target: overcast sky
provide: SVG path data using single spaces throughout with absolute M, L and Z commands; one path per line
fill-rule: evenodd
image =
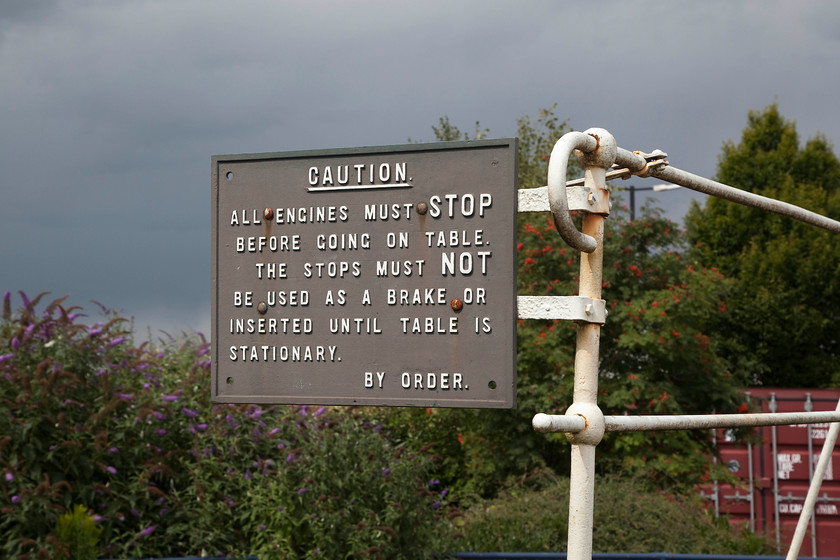
M 801 142 L 819 133 L 840 142 L 840 3 L 832 1 L 536 1 L 456 0 L 413 2 L 386 1 L 190 0 L 0 0 L 0 291 L 65 294 L 95 317 L 93 299 L 135 318 L 139 334 L 196 330 L 210 334 L 210 159 L 211 155 L 395 144 L 434 140 L 432 128 L 444 114 L 463 130 L 472 131 L 477 120 L 496 137 L 515 136 L 517 119 L 557 103 L 556 114 L 577 130 L 605 127 L 626 150 L 665 149 L 673 167 L 713 177 L 723 141 L 739 139 L 749 111 L 777 102 L 783 116 L 796 121 Z M 693 194 L 684 189 L 657 195 L 668 216 L 679 221 Z M 635 179 L 624 183 L 650 187 L 651 180 Z

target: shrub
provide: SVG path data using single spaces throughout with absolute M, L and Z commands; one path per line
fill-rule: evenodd
M 0 326 L 0 558 L 66 558 L 72 549 L 73 531 L 55 530 L 65 515 L 78 515 L 73 506 L 85 503 L 101 535 L 100 556 L 113 557 L 250 554 L 256 549 L 311 554 L 314 549 L 368 552 L 371 557 L 384 557 L 401 548 L 420 556 L 431 546 L 443 546 L 448 529 L 442 490 L 428 485 L 432 467 L 430 459 L 394 446 L 377 427 L 368 426 L 350 410 L 310 410 L 306 407 L 212 404 L 210 400 L 209 343 L 199 336 L 134 345 L 125 320 L 106 312 L 103 322 L 82 324 L 78 308 L 64 308 L 62 298 L 37 311 L 42 296 L 30 300 L 22 294 L 23 307 L 13 314 L 9 293 L 5 295 Z
M 96 526 L 94 518 L 88 514 L 87 508 L 82 505 L 76 505 L 71 511 L 61 515 L 58 520 L 56 531 L 58 539 L 67 545 L 67 550 L 70 560 L 92 560 L 97 558 L 99 537 L 102 530 Z
M 704 509 L 699 497 L 692 492 L 672 494 L 655 488 L 644 479 L 609 476 L 596 479 L 596 491 L 593 538 L 593 550 L 600 552 L 646 553 L 657 552 L 704 554 L 735 554 L 764 555 L 776 553 L 772 543 L 755 534 L 741 529 L 733 530 L 725 519 L 715 519 Z M 569 494 L 569 478 L 542 474 L 524 485 L 509 485 L 497 499 L 475 504 L 465 512 L 462 549 L 480 551 L 511 551 L 557 552 L 565 550 L 567 545 Z

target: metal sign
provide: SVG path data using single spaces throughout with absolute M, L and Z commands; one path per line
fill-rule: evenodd
M 517 159 L 515 139 L 212 157 L 212 287 L 213 401 L 224 402 L 503 408 L 515 406 L 516 248 L 515 240 Z

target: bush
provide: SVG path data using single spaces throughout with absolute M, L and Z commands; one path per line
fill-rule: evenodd
M 199 336 L 134 346 L 124 320 L 106 312 L 104 320 L 89 326 L 79 322 L 79 308 L 64 308 L 62 298 L 37 311 L 42 295 L 30 301 L 22 293 L 23 307 L 12 314 L 9 293 L 5 294 L 0 331 L 0 558 L 67 558 L 71 549 L 67 530 L 56 530 L 60 518 L 81 503 L 101 531 L 101 556 L 112 557 L 249 554 L 258 549 L 306 555 L 317 549 L 387 557 L 395 550 L 415 552 L 418 557 L 433 547 L 443 547 L 449 533 L 444 492 L 430 484 L 431 460 L 393 445 L 379 428 L 368 425 L 351 410 L 210 404 L 209 343 Z
M 646 553 L 657 552 L 704 554 L 776 554 L 773 544 L 752 532 L 733 531 L 725 519 L 714 519 L 705 509 L 695 493 L 673 494 L 656 489 L 646 480 L 609 476 L 597 478 L 593 539 L 593 550 L 600 552 Z M 480 551 L 511 551 L 556 552 L 566 550 L 569 507 L 569 478 L 557 478 L 544 473 L 523 484 L 508 485 L 497 499 L 475 504 L 467 510 L 464 519 L 462 549 Z
M 70 560 L 92 560 L 97 558 L 99 537 L 101 533 L 101 528 L 97 527 L 94 518 L 87 512 L 87 508 L 82 505 L 76 505 L 72 510 L 59 517 L 56 531 L 59 541 L 67 545 L 67 550 Z

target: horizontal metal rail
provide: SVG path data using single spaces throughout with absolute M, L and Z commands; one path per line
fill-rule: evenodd
M 665 416 L 604 416 L 605 432 L 629 432 L 633 431 L 701 429 L 747 427 L 840 422 L 840 411 L 824 411 L 818 412 L 765 413 L 757 414 L 724 414 Z M 535 430 L 544 433 L 576 433 L 587 428 L 586 420 L 577 414 L 567 415 L 552 415 L 537 413 L 531 422 Z
M 679 169 L 669 165 L 663 152 L 656 151 L 646 156 L 617 147 L 616 165 L 621 166 L 606 173 L 606 180 L 619 179 L 627 179 L 632 176 L 654 177 L 692 190 L 744 205 L 786 216 L 835 233 L 840 233 L 840 222 L 822 215 L 788 203 L 738 189 Z M 519 189 L 519 201 L 520 211 L 550 211 L 548 187 Z M 580 188 L 583 182 L 582 178 L 567 181 L 568 210 L 584 210 L 592 212 L 595 194 L 590 194 Z

